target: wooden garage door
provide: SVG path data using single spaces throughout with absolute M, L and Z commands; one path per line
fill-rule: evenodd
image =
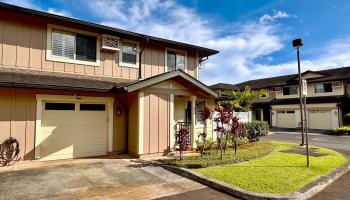
M 277 111 L 277 127 L 284 128 L 295 128 L 295 111 Z
M 107 153 L 108 144 L 107 139 L 107 116 L 105 104 L 79 103 L 66 103 L 44 102 L 43 109 L 41 127 L 40 160 L 49 160 L 73 158 L 93 156 L 104 155 Z
M 309 126 L 310 129 L 332 129 L 332 119 L 331 110 L 309 110 L 308 114 Z

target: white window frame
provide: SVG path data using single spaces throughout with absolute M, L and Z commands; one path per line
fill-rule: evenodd
M 169 72 L 169 70 L 167 64 L 167 55 L 168 51 L 174 52 L 176 53 L 180 53 L 184 54 L 185 58 L 185 72 L 188 73 L 187 56 L 187 52 L 183 50 L 176 49 L 170 48 L 166 48 L 165 51 L 165 71 L 168 72 Z
M 100 41 L 101 39 L 99 34 L 85 31 L 66 27 L 50 24 L 48 24 L 47 29 L 47 41 L 46 56 L 46 60 L 51 61 L 61 62 L 86 65 L 96 66 L 100 66 L 100 50 L 101 46 Z M 66 57 L 56 56 L 52 54 L 52 30 L 56 30 L 64 32 L 77 33 L 96 37 L 97 38 L 96 47 L 96 62 L 77 60 L 75 59 L 76 55 L 75 51 L 74 54 L 74 59 L 68 58 Z
M 140 50 L 139 46 L 139 42 L 130 40 L 122 39 L 124 40 L 120 40 L 119 61 L 119 66 L 121 67 L 138 68 L 139 68 L 139 54 Z M 122 60 L 123 43 L 128 43 L 136 45 L 136 64 L 126 63 L 122 61 Z
M 287 87 L 283 87 L 282 90 L 282 95 L 285 96 L 292 96 L 300 94 L 299 93 L 299 91 L 298 86 L 285 86 Z M 292 87 L 296 87 L 297 89 L 297 93 L 296 94 L 292 94 L 286 95 L 283 93 L 283 89 L 286 88 L 291 88 Z
M 323 82 L 321 83 L 315 83 L 314 86 L 314 93 L 317 94 L 323 94 L 327 93 L 327 94 L 335 92 L 334 91 L 333 83 L 331 82 Z M 316 92 L 316 85 L 320 85 L 320 84 L 324 85 L 325 84 L 331 84 L 332 86 L 332 91 L 330 92 L 324 92 L 326 91 L 320 92 Z M 323 88 L 324 90 L 324 87 Z

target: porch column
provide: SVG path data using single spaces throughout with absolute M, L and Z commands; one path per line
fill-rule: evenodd
M 174 94 L 170 94 L 170 100 L 169 119 L 170 130 L 169 131 L 169 146 L 170 150 L 174 148 L 175 144 L 175 138 L 174 125 L 175 127 L 174 120 Z
M 192 124 L 191 122 L 191 138 L 192 142 L 191 140 L 192 146 L 194 148 L 196 148 L 195 139 L 196 139 L 195 132 L 196 115 L 195 111 L 196 101 L 196 96 L 191 96 L 191 114 L 192 112 L 191 120 Z

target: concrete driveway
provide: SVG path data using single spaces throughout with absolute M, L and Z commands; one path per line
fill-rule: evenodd
M 28 164 L 19 165 L 13 168 L 0 168 L 0 200 L 15 199 L 27 200 L 48 199 L 126 199 L 193 199 L 204 200 L 215 199 L 230 200 L 234 198 L 200 184 L 174 174 L 150 162 L 144 162 L 134 159 L 84 159 L 80 160 L 57 161 L 51 162 L 36 162 Z
M 332 199 L 341 200 L 350 200 L 350 192 L 349 188 L 350 182 L 350 171 L 339 178 L 334 182 L 310 200 L 328 200 Z M 330 148 L 338 151 L 350 156 L 350 136 L 340 136 L 324 135 L 315 133 L 311 133 L 309 136 L 309 143 L 312 145 Z M 263 140 L 269 140 L 288 141 L 293 142 L 300 143 L 301 139 L 300 133 L 294 132 L 287 132 L 277 131 L 263 138 Z

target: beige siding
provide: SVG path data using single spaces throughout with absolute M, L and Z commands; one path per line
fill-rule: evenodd
M 158 153 L 162 153 L 166 152 L 169 146 L 169 95 L 165 94 L 145 93 L 145 103 L 144 110 L 145 108 L 144 117 L 144 149 L 143 153 L 146 154 Z
M 85 92 L 60 91 L 48 90 L 25 89 L 13 88 L 8 88 L 0 87 L 0 131 L 0 142 L 2 142 L 10 136 L 15 137 L 20 142 L 20 156 L 25 159 L 34 159 L 34 149 L 35 127 L 36 105 L 36 94 L 72 95 L 76 94 L 79 96 L 114 96 L 111 94 Z M 126 136 L 125 131 L 125 110 L 120 117 L 114 114 L 113 146 L 113 151 L 119 153 L 125 152 Z M 115 98 L 115 107 L 120 107 L 118 100 Z
M 113 52 L 100 50 L 100 66 L 85 65 L 68 63 L 63 62 L 51 61 L 46 59 L 47 34 L 47 24 L 56 22 L 47 22 L 42 19 L 32 19 L 28 17 L 19 16 L 15 14 L 3 12 L 3 16 L 0 20 L 0 66 L 5 67 L 16 67 L 52 71 L 111 77 L 119 77 L 131 79 L 137 79 L 139 73 L 137 68 L 124 67 L 119 65 L 119 52 Z M 165 52 L 166 46 L 154 43 L 144 43 L 140 42 L 140 47 L 145 47 L 141 58 L 142 68 L 141 74 L 142 78 L 146 78 L 160 74 L 165 72 Z M 188 73 L 196 78 L 197 75 L 197 68 L 196 53 L 193 51 L 187 51 L 188 69 Z M 74 27 L 76 30 L 80 27 Z
M 132 95 L 128 95 L 129 112 L 128 137 L 128 152 L 133 155 L 137 155 L 138 135 L 138 98 L 137 94 L 130 94 Z
M 326 96 L 343 95 L 345 90 L 344 88 L 344 84 L 341 80 L 340 82 L 340 87 L 333 87 L 333 92 L 323 93 L 315 93 L 315 84 L 317 83 L 308 83 L 308 87 L 307 88 L 308 92 L 307 97 L 315 97 Z M 281 92 L 276 92 L 276 97 L 277 99 L 292 98 L 298 98 L 299 96 L 299 90 L 297 95 L 283 95 L 283 94 L 282 90 Z M 338 82 L 337 80 L 336 82 Z M 328 81 L 327 83 L 329 83 Z

